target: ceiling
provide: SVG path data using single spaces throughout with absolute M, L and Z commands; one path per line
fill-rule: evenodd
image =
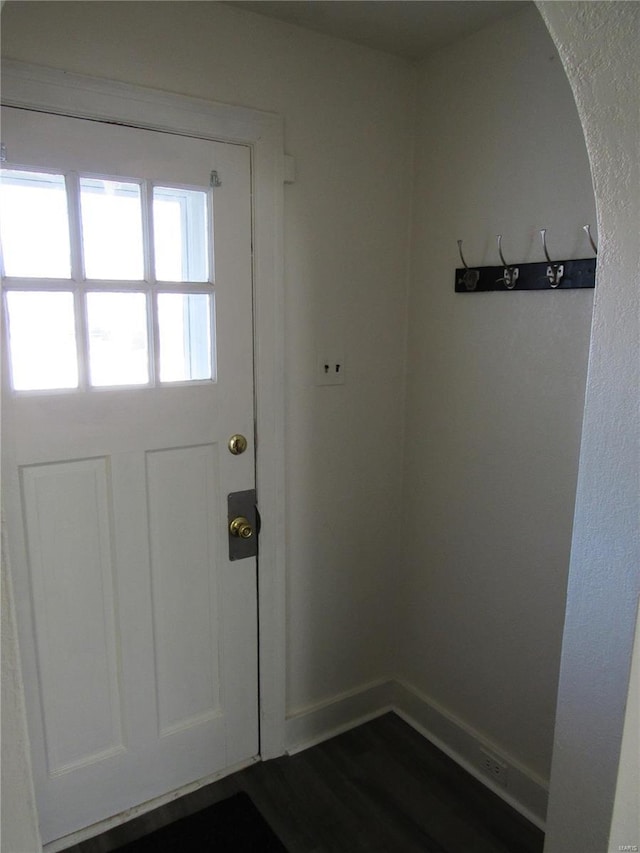
M 522 9 L 527 0 L 434 0 L 229 0 L 230 5 L 333 36 L 341 38 L 413 60 L 424 59 L 436 50 L 473 33 L 501 18 Z

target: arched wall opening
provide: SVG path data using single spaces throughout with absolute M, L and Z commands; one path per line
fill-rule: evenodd
M 558 701 L 545 853 L 571 853 L 588 850 L 622 849 L 617 844 L 636 844 L 640 809 L 638 801 L 637 718 L 629 717 L 625 729 L 625 710 L 637 709 L 638 686 L 630 678 L 638 604 L 640 552 L 638 522 L 640 469 L 639 424 L 640 354 L 640 256 L 637 235 L 640 221 L 639 176 L 640 114 L 638 99 L 640 64 L 637 48 L 640 33 L 640 9 L 636 3 L 537 3 L 562 59 L 582 121 L 596 193 L 599 236 L 598 277 L 591 342 Z

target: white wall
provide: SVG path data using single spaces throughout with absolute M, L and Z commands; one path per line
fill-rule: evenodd
M 554 746 L 545 853 L 577 853 L 608 850 L 626 705 L 635 688 L 629 678 L 640 583 L 640 540 L 638 535 L 640 466 L 640 247 L 637 234 L 640 221 L 640 110 L 637 96 L 640 89 L 640 4 L 622 2 L 540 3 L 540 7 L 561 54 L 581 116 L 597 194 L 600 237 L 598 276 L 575 515 Z M 623 774 L 617 798 L 638 796 L 624 787 L 633 780 Z M 621 844 L 640 845 L 636 833 Z M 637 753 L 624 758 L 637 763 Z M 634 815 L 627 813 L 627 827 Z M 633 748 L 633 738 L 624 745 Z
M 399 501 L 401 472 L 397 463 L 396 439 L 402 424 L 402 385 L 409 183 L 410 71 L 403 61 L 216 3 L 7 3 L 3 11 L 3 56 L 219 101 L 274 111 L 284 116 L 286 150 L 296 158 L 297 183 L 286 187 L 285 224 L 288 520 L 288 707 L 291 711 L 387 675 L 390 665 L 388 643 L 389 609 L 388 566 L 394 559 L 394 525 Z M 343 387 L 319 388 L 314 385 L 317 348 L 339 349 L 346 360 L 347 382 Z
M 405 496 L 407 574 L 403 582 L 401 676 L 424 695 L 541 779 L 548 781 L 593 296 L 590 290 L 455 294 L 453 290 L 459 237 L 469 265 L 499 265 L 495 236 L 502 233 L 504 254 L 513 262 L 544 261 L 538 230 L 546 226 L 550 251 L 563 258 L 592 257 L 581 225 L 595 222 L 593 192 L 583 136 L 571 91 L 556 51 L 538 11 L 531 6 L 436 55 L 422 67 L 418 92 L 417 167 L 409 322 Z

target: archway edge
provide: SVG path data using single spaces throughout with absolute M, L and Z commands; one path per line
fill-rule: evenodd
M 636 234 L 640 221 L 639 176 L 640 126 L 640 57 L 636 48 L 640 35 L 640 4 L 621 2 L 561 2 L 538 0 L 536 4 L 557 48 L 574 95 L 583 128 L 593 178 L 598 216 L 599 249 L 597 278 L 578 481 L 550 787 L 545 853 L 579 853 L 608 850 L 627 698 L 632 686 L 629 679 L 639 592 L 638 484 L 640 480 L 640 288 L 640 253 Z

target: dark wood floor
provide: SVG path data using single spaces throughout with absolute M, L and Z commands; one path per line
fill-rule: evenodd
M 467 853 L 542 853 L 544 834 L 508 806 L 395 715 L 389 714 L 301 753 L 255 765 L 116 828 L 100 836 L 67 849 L 66 853 L 106 853 L 167 823 L 190 814 L 243 789 L 247 793 L 291 853 Z

